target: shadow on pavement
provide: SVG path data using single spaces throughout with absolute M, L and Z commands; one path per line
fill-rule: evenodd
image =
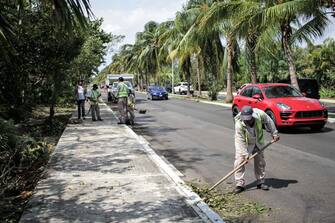
M 288 184 L 295 184 L 299 182 L 296 180 L 285 179 L 271 178 L 266 178 L 265 183 L 271 188 L 279 189 L 282 188 L 286 188 L 290 185 Z M 247 185 L 246 184 L 246 189 L 248 189 L 255 188 L 257 184 L 257 181 L 254 181 L 254 182 Z
M 34 213 L 28 212 L 24 217 L 21 222 L 32 222 L 36 223 L 53 221 L 54 222 L 146 222 L 191 222 L 192 218 L 188 219 L 188 216 L 196 216 L 191 208 L 185 208 L 185 203 L 182 197 L 166 198 L 162 198 L 154 202 L 146 201 L 146 198 L 141 201 L 135 201 L 131 199 L 120 200 L 120 196 L 125 193 L 135 193 L 136 188 L 129 187 L 130 183 L 126 185 L 111 186 L 112 182 L 108 183 L 104 186 L 94 184 L 94 182 L 87 182 L 80 180 L 69 183 L 63 180 L 46 180 L 40 189 L 45 193 L 37 195 L 33 201 L 28 205 L 35 211 Z M 172 210 L 175 208 L 181 208 L 183 211 L 178 214 Z M 143 191 L 143 197 L 147 193 Z M 95 193 L 97 196 L 90 196 Z M 70 195 L 68 190 L 72 190 Z M 164 212 L 159 210 L 167 210 Z M 119 200 L 117 203 L 115 200 Z

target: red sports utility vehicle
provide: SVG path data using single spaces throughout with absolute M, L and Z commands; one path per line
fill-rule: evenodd
M 308 126 L 315 130 L 321 130 L 326 124 L 328 116 L 328 111 L 318 100 L 305 97 L 298 90 L 287 84 L 251 84 L 244 87 L 238 95 L 234 97 L 232 109 L 233 116 L 237 115 L 243 106 L 248 105 L 254 108 L 260 109 L 266 112 L 274 121 L 277 127 L 300 126 Z

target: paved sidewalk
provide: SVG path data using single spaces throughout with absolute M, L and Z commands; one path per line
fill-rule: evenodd
M 89 118 L 81 124 L 71 124 L 66 128 L 51 158 L 44 178 L 39 183 L 20 221 L 24 223 L 31 222 L 171 222 L 221 222 L 223 221 L 203 203 L 196 194 L 187 190 L 181 180 L 168 173 L 172 169 L 168 169 L 166 164 L 162 163 L 154 152 L 147 148 L 130 129 L 124 125 L 117 125 L 111 110 L 105 105 L 101 105 L 101 112 L 104 122 L 92 122 Z

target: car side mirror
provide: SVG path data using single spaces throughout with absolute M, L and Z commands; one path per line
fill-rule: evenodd
M 257 94 L 256 94 L 252 96 L 252 98 L 257 100 L 259 101 L 263 100 L 262 99 L 261 95 Z

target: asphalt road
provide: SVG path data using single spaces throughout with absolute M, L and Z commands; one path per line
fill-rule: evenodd
M 312 132 L 307 128 L 288 130 L 280 134 L 281 140 L 268 148 L 265 154 L 267 165 L 267 182 L 271 187 L 269 192 L 255 190 L 255 182 L 252 164 L 247 167 L 246 179 L 248 184 L 247 190 L 243 195 L 250 199 L 263 203 L 273 209 L 267 216 L 252 220 L 257 222 L 335 222 L 335 214 L 334 210 L 335 204 L 335 124 L 327 124 L 325 129 L 321 132 Z M 187 100 L 175 99 L 151 101 L 147 101 L 143 95 L 137 93 L 137 108 L 142 109 L 147 109 L 146 115 L 136 114 L 136 124 L 133 129 L 139 134 L 143 135 L 150 143 L 153 149 L 175 166 L 184 176 L 185 181 L 197 180 L 202 184 L 212 185 L 232 169 L 234 158 L 234 128 L 230 109 L 221 106 L 205 104 Z M 231 189 L 233 185 L 233 177 L 220 186 L 221 190 Z

